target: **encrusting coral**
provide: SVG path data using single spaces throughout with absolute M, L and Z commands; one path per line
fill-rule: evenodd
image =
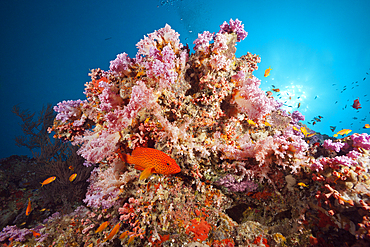
M 194 42 L 194 53 L 180 43 L 179 34 L 168 25 L 144 37 L 137 45 L 138 51 L 135 58 L 131 58 L 124 52 L 111 62 L 109 71 L 95 69 L 90 72 L 91 80 L 85 84 L 86 100 L 63 101 L 53 108 L 58 114 L 49 132 L 55 131 L 55 137 L 79 147 L 77 153 L 86 159 L 86 164 L 96 164 L 88 181 L 90 185 L 84 201 L 87 208 L 81 208 L 58 221 L 68 225 L 64 236 L 56 236 L 49 225 L 40 230 L 43 236 L 40 246 L 46 246 L 51 243 L 91 246 L 106 246 L 110 242 L 140 246 L 292 246 L 326 245 L 339 246 L 345 242 L 369 241 L 370 194 L 368 190 L 369 148 L 369 136 L 365 134 L 355 134 L 339 142 L 325 141 L 324 146 L 308 144 L 305 130 L 300 121 L 305 119 L 297 110 L 291 114 L 281 109 L 281 104 L 259 88 L 261 82 L 253 74 L 261 60 L 259 56 L 249 53 L 239 58 L 235 57 L 236 45 L 248 36 L 239 20 L 222 23 L 219 33 L 202 32 Z M 119 158 L 121 153 L 131 153 L 137 147 L 155 148 L 169 155 L 181 167 L 181 172 L 170 176 L 154 174 L 144 182 L 139 180 L 139 171 Z M 94 231 L 105 221 L 109 221 L 109 227 L 99 233 Z M 337 241 L 332 233 L 339 229 L 346 239 Z M 120 228 L 111 240 L 108 236 L 114 229 Z M 72 238 L 69 234 L 80 234 L 82 238 Z M 348 212 L 356 212 L 356 217 L 351 217 Z M 57 224 L 52 219 L 48 224 Z M 325 156 L 314 156 L 321 153 Z

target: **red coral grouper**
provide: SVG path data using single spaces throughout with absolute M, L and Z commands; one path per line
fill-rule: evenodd
M 135 164 L 134 168 L 143 171 L 140 176 L 139 180 L 148 178 L 153 173 L 157 173 L 166 175 L 178 173 L 182 170 L 181 169 L 176 162 L 176 161 L 163 152 L 156 149 L 150 148 L 137 147 L 132 153 L 131 155 L 127 154 L 120 154 L 121 159 L 126 162 L 130 164 Z

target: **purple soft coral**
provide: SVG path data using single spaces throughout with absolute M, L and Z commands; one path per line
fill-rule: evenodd
M 154 78 L 159 80 L 159 86 L 162 88 L 166 88 L 170 86 L 174 82 L 178 75 L 175 71 L 175 66 L 176 56 L 170 45 L 166 45 L 163 49 L 161 53 L 156 47 L 151 47 L 149 53 L 150 60 L 147 62 L 145 64 L 147 76 L 154 79 Z
M 222 185 L 229 189 L 230 191 L 235 192 L 251 192 L 257 189 L 258 185 L 252 181 L 248 180 L 240 181 L 242 182 L 237 182 L 234 177 L 230 174 L 227 175 L 219 180 L 218 179 L 218 184 Z
M 247 37 L 248 33 L 244 30 L 244 24 L 241 24 L 241 20 L 240 22 L 237 18 L 234 22 L 232 19 L 230 19 L 229 24 L 225 21 L 221 26 L 220 24 L 220 31 L 218 32 L 222 33 L 226 32 L 228 33 L 233 32 L 237 34 L 237 41 L 239 42 Z
M 82 112 L 81 113 L 80 106 L 86 101 L 78 100 L 75 101 L 71 100 L 67 100 L 69 101 L 64 101 L 60 102 L 53 108 L 55 112 L 59 112 L 58 113 L 56 117 L 57 120 L 61 120 L 62 122 L 66 122 L 71 119 L 75 120 L 79 119 Z
M 366 149 L 369 150 L 370 148 L 370 136 L 366 133 L 364 133 L 360 134 L 356 133 L 352 135 L 351 138 L 353 141 L 353 146 Z
M 340 152 L 341 148 L 345 146 L 345 143 L 337 142 L 333 142 L 331 139 L 327 139 L 324 141 L 324 145 L 323 145 L 325 149 L 331 150 L 337 152 L 337 153 Z
M 26 240 L 26 235 L 32 234 L 32 231 L 26 228 L 22 229 L 20 229 L 15 225 L 11 226 L 8 226 L 4 227 L 0 233 L 0 240 L 1 242 L 6 240 L 7 239 L 12 238 L 14 241 L 21 242 Z
M 294 111 L 292 114 L 293 124 L 294 122 L 294 124 L 299 122 L 300 121 L 304 121 L 305 119 L 304 115 L 303 115 L 298 111 Z

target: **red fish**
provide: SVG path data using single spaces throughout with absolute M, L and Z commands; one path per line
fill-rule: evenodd
M 156 149 L 150 148 L 137 147 L 132 153 L 131 155 L 119 153 L 120 158 L 125 162 L 135 165 L 135 169 L 143 171 L 140 176 L 139 180 L 148 178 L 151 174 L 156 173 L 167 175 L 171 174 L 180 173 L 181 169 L 176 162 L 176 161 L 163 152 Z
M 359 100 L 360 99 L 356 99 L 355 101 L 354 99 L 354 102 L 352 106 L 353 108 L 357 109 L 362 108 L 360 103 Z
M 266 94 L 267 97 L 270 97 L 274 94 L 270 91 L 267 91 Z
M 26 212 L 26 216 L 28 216 L 31 212 L 32 210 L 30 198 L 29 197 L 28 207 L 27 205 Z
M 31 230 L 33 234 L 34 237 L 37 238 L 41 236 L 41 234 L 33 230 Z

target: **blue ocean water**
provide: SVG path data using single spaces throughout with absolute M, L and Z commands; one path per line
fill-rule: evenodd
M 220 25 L 231 18 L 241 20 L 248 34 L 247 38 L 237 45 L 237 56 L 241 56 L 249 52 L 260 55 L 262 60 L 254 74 L 261 80 L 261 88 L 266 91 L 270 90 L 274 87 L 281 91 L 273 94 L 285 104 L 285 109 L 290 111 L 299 109 L 306 117 L 305 124 L 316 131 L 330 135 L 335 133 L 330 130 L 330 126 L 336 126 L 336 131 L 349 128 L 356 132 L 365 132 L 370 133 L 370 129 L 363 129 L 364 124 L 370 123 L 370 94 L 369 90 L 370 70 L 370 1 L 290 1 L 250 1 L 244 0 L 228 2 L 218 0 L 212 1 L 178 1 L 172 0 L 154 1 L 91 1 L 85 2 L 67 1 L 33 1 L 18 0 L 0 2 L 1 58 L 0 63 L 0 100 L 2 112 L 0 158 L 31 153 L 25 148 L 16 147 L 14 138 L 23 134 L 20 126 L 21 120 L 11 111 L 14 104 L 31 112 L 39 112 L 45 104 L 50 103 L 54 105 L 63 100 L 75 99 L 84 99 L 83 91 L 85 82 L 89 81 L 89 69 L 100 68 L 107 71 L 110 60 L 114 60 L 117 54 L 125 52 L 132 58 L 136 53 L 135 44 L 146 34 L 162 28 L 167 23 L 180 34 L 181 42 L 192 48 L 198 33 L 205 31 L 218 32 Z M 355 99 L 359 99 L 362 108 L 357 110 L 351 107 Z M 264 70 L 271 67 L 270 77 L 264 77 Z M 313 120 L 320 115 L 322 119 L 313 126 Z

